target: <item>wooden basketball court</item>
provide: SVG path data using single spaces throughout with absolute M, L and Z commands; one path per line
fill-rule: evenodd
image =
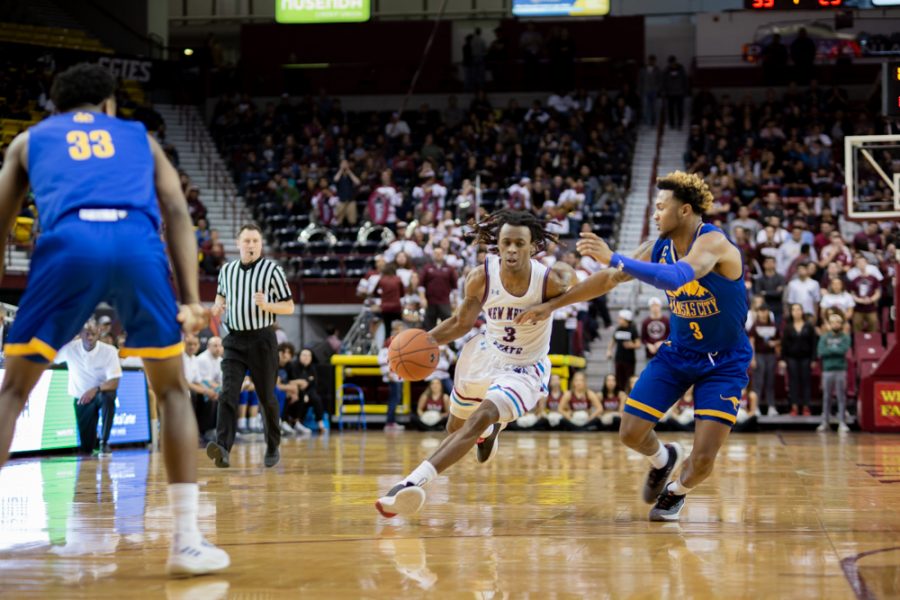
M 805 433 L 733 435 L 711 479 L 690 496 L 680 524 L 649 523 L 638 493 L 647 462 L 622 447 L 614 434 L 504 433 L 496 462 L 480 467 L 472 454 L 431 485 L 425 510 L 413 522 L 378 517 L 373 500 L 429 454 L 443 436 L 410 432 L 390 436 L 374 431 L 284 442 L 281 464 L 270 471 L 262 468 L 263 443 L 237 444 L 231 470 L 218 470 L 201 457 L 201 526 L 211 540 L 229 550 L 234 565 L 224 575 L 172 581 L 163 575 L 169 524 L 162 456 L 139 450 L 118 450 L 112 458 L 80 460 L 70 457 L 13 460 L 0 473 L 0 596 L 12 598 L 382 598 L 440 596 L 468 598 L 772 598 L 898 598 L 900 588 L 900 436 L 855 434 L 843 438 Z M 689 434 L 663 434 L 690 445 Z

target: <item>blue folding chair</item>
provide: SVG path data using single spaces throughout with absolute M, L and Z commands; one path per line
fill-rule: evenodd
M 342 386 L 341 391 L 341 403 L 338 421 L 339 430 L 343 432 L 344 408 L 348 402 L 357 403 L 360 407 L 356 423 L 359 428 L 360 424 L 362 429 L 366 430 L 366 424 L 365 401 L 364 392 L 358 385 L 347 383 Z

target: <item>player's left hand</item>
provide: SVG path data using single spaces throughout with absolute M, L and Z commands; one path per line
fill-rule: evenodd
M 613 253 L 605 241 L 593 233 L 587 232 L 581 232 L 581 239 L 577 242 L 576 247 L 577 251 L 582 255 L 588 256 L 601 263 L 609 265 Z
M 194 303 L 190 304 L 180 304 L 177 319 L 185 333 L 197 333 L 206 327 L 209 322 L 209 310 L 199 303 Z
M 516 317 L 514 322 L 519 325 L 528 324 L 533 324 L 548 319 L 552 314 L 553 310 L 545 303 L 530 308 Z
M 265 292 L 259 291 L 253 294 L 253 298 L 255 305 L 261 309 L 265 310 L 266 301 L 266 297 Z

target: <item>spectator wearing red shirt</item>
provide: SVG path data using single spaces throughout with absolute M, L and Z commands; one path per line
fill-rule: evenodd
M 443 248 L 439 246 L 433 249 L 433 263 L 427 264 L 422 270 L 421 282 L 425 290 L 425 296 L 427 303 L 424 324 L 426 331 L 431 329 L 437 324 L 438 320 L 447 320 L 452 314 L 450 300 L 450 293 L 457 287 L 458 277 L 456 270 L 445 262 L 445 253 Z
M 877 310 L 881 296 L 881 283 L 877 278 L 867 272 L 868 260 L 861 255 L 856 258 L 856 266 L 859 274 L 849 282 L 848 288 L 856 304 L 854 310 L 852 320 L 854 331 L 858 332 L 865 330 L 872 332 L 878 330 L 879 324 Z
M 877 222 L 871 221 L 866 224 L 865 229 L 854 236 L 853 244 L 856 250 L 873 252 L 884 248 L 884 241 Z
M 641 340 L 645 345 L 647 360 L 653 359 L 662 343 L 668 338 L 670 331 L 670 326 L 668 317 L 662 314 L 661 306 L 663 305 L 659 298 L 654 297 L 649 300 L 648 304 L 650 313 L 648 317 L 643 320 L 641 327 Z
M 380 308 L 382 321 L 384 322 L 386 333 L 391 332 L 392 322 L 402 318 L 402 305 L 401 301 L 404 295 L 404 285 L 401 279 L 396 273 L 396 266 L 392 263 L 386 263 L 383 267 L 381 272 L 382 274 L 376 287 L 376 290 L 381 300 Z

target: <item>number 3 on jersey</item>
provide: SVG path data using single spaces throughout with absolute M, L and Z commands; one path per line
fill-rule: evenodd
M 66 140 L 69 145 L 69 154 L 72 159 L 78 161 L 86 160 L 92 157 L 103 159 L 112 157 L 115 153 L 115 149 L 109 132 L 105 130 L 92 130 L 88 132 L 77 130 L 72 130 L 67 133 Z
M 690 322 L 689 325 L 695 339 L 698 340 L 702 340 L 704 336 L 701 331 L 699 324 L 696 322 Z
M 508 343 L 515 341 L 516 337 L 516 331 L 514 327 L 503 327 L 506 334 L 501 340 Z

